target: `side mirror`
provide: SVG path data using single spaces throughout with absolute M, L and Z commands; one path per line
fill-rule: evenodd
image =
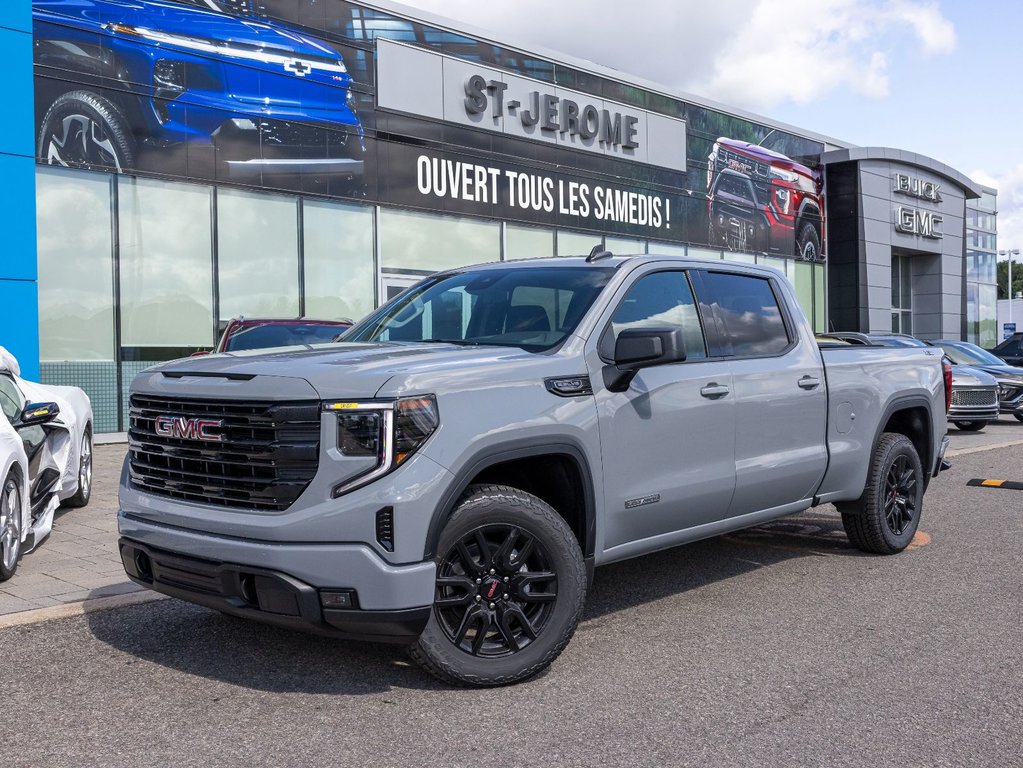
M 613 364 L 604 369 L 605 384 L 610 391 L 617 392 L 625 391 L 638 371 L 643 368 L 685 361 L 687 356 L 682 331 L 676 328 L 649 328 L 626 329 L 620 332 L 617 338 L 614 351 Z
M 59 406 L 53 402 L 47 403 L 31 403 L 26 406 L 22 412 L 19 421 L 15 426 L 18 427 L 25 427 L 45 424 L 51 422 L 59 415 L 60 411 Z

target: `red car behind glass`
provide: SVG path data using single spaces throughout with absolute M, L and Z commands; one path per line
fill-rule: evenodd
M 330 342 L 353 325 L 351 320 L 319 320 L 303 318 L 280 319 L 274 318 L 252 318 L 238 317 L 230 320 L 223 332 L 218 343 L 212 352 L 197 352 L 193 356 L 217 353 L 323 343 Z

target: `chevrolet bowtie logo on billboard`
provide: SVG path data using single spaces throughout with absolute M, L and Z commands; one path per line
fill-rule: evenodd
M 159 416 L 155 422 L 155 432 L 160 437 L 202 441 L 207 442 L 224 442 L 224 437 L 221 431 L 224 421 L 215 419 L 179 417 L 175 416 Z
M 639 116 L 597 107 L 591 103 L 582 103 L 550 93 L 530 92 L 526 105 L 516 99 L 505 101 L 508 84 L 497 80 L 488 80 L 477 73 L 467 78 L 464 84 L 466 114 L 473 115 L 486 113 L 489 105 L 492 118 L 500 118 L 506 114 L 520 121 L 524 127 L 540 126 L 541 130 L 556 131 L 585 139 L 597 138 L 601 143 L 632 149 L 639 147 L 638 132 Z

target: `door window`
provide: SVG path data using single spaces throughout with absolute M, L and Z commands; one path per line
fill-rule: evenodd
M 731 354 L 735 356 L 761 356 L 778 354 L 787 348 L 791 342 L 778 301 L 768 279 L 745 275 L 714 272 L 701 273 L 701 304 L 713 306 L 723 326 L 722 330 L 731 346 Z
M 0 376 L 0 407 L 10 422 L 14 422 L 19 418 L 24 406 L 23 396 L 12 379 L 7 376 Z
M 703 332 L 693 293 L 685 273 L 680 271 L 665 271 L 649 274 L 639 279 L 630 289 L 612 317 L 611 326 L 614 340 L 624 328 L 672 327 L 682 329 L 688 360 L 706 358 L 707 354 Z

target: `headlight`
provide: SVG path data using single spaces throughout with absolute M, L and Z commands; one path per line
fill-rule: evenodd
M 769 174 L 771 178 L 793 183 L 797 182 L 799 178 L 798 174 L 794 172 L 782 169 L 771 167 Z
M 435 396 L 427 395 L 390 401 L 337 402 L 324 403 L 323 410 L 337 414 L 338 423 L 337 446 L 343 456 L 377 459 L 375 465 L 358 476 L 339 485 L 332 490 L 334 498 L 374 481 L 401 465 L 423 445 L 439 426 L 439 414 Z

